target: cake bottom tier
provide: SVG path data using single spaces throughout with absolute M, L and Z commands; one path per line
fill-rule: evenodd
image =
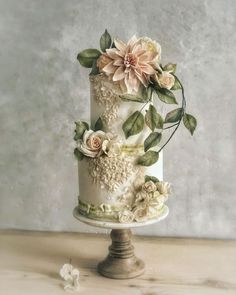
M 114 222 L 121 223 L 125 223 L 142 222 L 157 218 L 163 215 L 163 213 L 167 210 L 167 206 L 163 203 L 158 206 L 154 207 L 150 210 L 150 207 L 148 211 L 144 208 L 140 208 L 132 211 L 130 209 L 119 206 L 104 204 L 99 206 L 95 206 L 92 204 L 85 203 L 79 200 L 79 204 L 77 208 L 79 213 L 87 218 L 100 221 Z
M 157 217 L 162 213 L 163 207 L 167 197 L 161 194 L 157 189 L 156 184 L 152 181 L 147 181 L 146 178 L 155 176 L 156 181 L 161 182 L 162 178 L 162 153 L 160 153 L 160 160 L 151 167 L 145 167 L 136 165 L 137 154 L 133 155 L 123 153 L 116 157 L 110 157 L 102 156 L 98 158 L 87 158 L 82 160 L 79 164 L 79 190 L 80 192 L 78 209 L 80 213 L 88 218 L 105 221 L 124 223 L 137 222 L 143 221 Z

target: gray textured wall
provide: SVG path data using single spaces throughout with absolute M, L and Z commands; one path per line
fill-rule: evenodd
M 138 229 L 137 233 L 155 235 L 236 238 L 235 198 L 236 184 L 235 130 L 236 122 L 236 87 L 235 28 L 236 0 L 197 1 L 193 0 L 119 1 L 108 1 L 21 0 L 0 0 L 0 177 L 0 228 L 79 231 L 99 231 L 73 220 L 72 212 L 78 194 L 76 162 L 72 154 L 73 146 L 73 123 L 77 118 L 89 119 L 89 95 L 88 72 L 79 66 L 76 60 L 76 53 L 84 48 L 98 46 L 99 37 L 106 27 L 113 34 L 125 40 L 134 35 L 148 35 L 162 44 L 164 62 L 171 61 L 178 63 L 178 73 L 185 85 L 189 111 L 195 114 L 199 122 L 198 129 L 193 139 L 183 127 L 165 150 L 165 179 L 174 184 L 174 196 L 168 201 L 171 213 L 167 219 L 159 224 Z

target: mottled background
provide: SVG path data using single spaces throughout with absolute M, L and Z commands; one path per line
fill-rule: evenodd
M 158 224 L 138 229 L 135 233 L 153 235 L 206 237 L 223 238 L 236 238 L 236 217 L 235 202 L 236 180 L 235 134 L 236 118 L 236 84 L 235 29 L 236 1 L 232 0 L 199 1 L 189 0 L 126 1 L 84 0 L 80 1 L 50 0 L 0 0 L 0 157 L 0 227 L 4 229 L 8 228 L 42 230 L 99 232 L 101 231 L 76 221 L 72 216 L 72 209 L 76 205 L 78 192 L 77 175 L 77 164 L 72 154 L 74 121 L 79 118 L 89 120 L 89 94 L 88 71 L 80 66 L 76 60 L 77 53 L 84 48 L 97 47 L 100 36 L 106 27 L 114 35 L 126 40 L 136 33 L 141 36 L 148 35 L 162 44 L 163 56 L 163 63 L 170 61 L 177 62 L 179 76 L 185 85 L 188 102 L 188 110 L 198 118 L 198 129 L 193 139 L 183 127 L 165 150 L 164 174 L 166 179 L 174 185 L 174 197 L 169 199 L 170 215 L 166 220 Z

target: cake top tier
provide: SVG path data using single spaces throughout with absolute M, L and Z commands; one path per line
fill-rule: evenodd
M 147 37 L 139 37 L 134 36 L 126 43 L 117 38 L 113 39 L 110 35 L 106 29 L 100 40 L 100 50 L 96 49 L 87 49 L 80 52 L 77 57 L 78 60 L 82 66 L 92 69 L 90 73 L 90 80 L 92 85 L 91 90 L 93 98 L 97 100 L 98 106 L 94 107 L 91 101 L 91 115 L 92 119 L 91 126 L 84 122 L 80 121 L 76 123 L 75 139 L 78 143 L 78 147 L 76 153 L 81 159 L 84 155 L 84 147 L 88 144 L 99 144 L 99 148 L 104 148 L 105 144 L 102 146 L 103 141 L 108 142 L 112 141 L 115 136 L 119 136 L 120 131 L 123 132 L 122 145 L 136 144 L 143 146 L 144 154 L 136 161 L 140 165 L 149 166 L 155 163 L 158 159 L 159 152 L 165 147 L 179 127 L 182 121 L 192 135 L 197 125 L 196 119 L 191 115 L 186 112 L 186 102 L 183 86 L 176 74 L 176 64 L 170 63 L 163 65 L 161 62 L 161 47 L 159 43 Z M 172 106 L 172 109 L 164 114 L 161 110 L 161 105 Z M 90 132 L 98 132 L 99 136 L 95 136 Z M 105 111 L 99 110 L 99 103 Z M 132 140 L 138 135 L 139 141 Z M 119 116 L 117 116 L 117 111 L 118 107 L 120 111 Z M 121 127 L 119 131 L 115 127 L 117 125 Z M 114 135 L 107 134 L 110 130 Z M 105 150 L 99 154 L 107 152 Z

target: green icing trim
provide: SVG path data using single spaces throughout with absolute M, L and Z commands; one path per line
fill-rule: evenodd
M 119 222 L 118 215 L 119 212 L 125 209 L 129 209 L 131 208 L 127 205 L 115 206 L 116 205 L 103 204 L 96 206 L 92 204 L 86 203 L 79 200 L 79 204 L 78 207 L 80 214 L 84 215 L 84 216 L 89 218 L 98 220 L 115 222 Z M 163 206 L 155 211 L 155 213 L 151 214 L 146 215 L 146 220 L 154 218 L 162 214 L 164 210 L 164 203 Z M 133 220 L 133 222 L 138 222 L 134 220 Z

